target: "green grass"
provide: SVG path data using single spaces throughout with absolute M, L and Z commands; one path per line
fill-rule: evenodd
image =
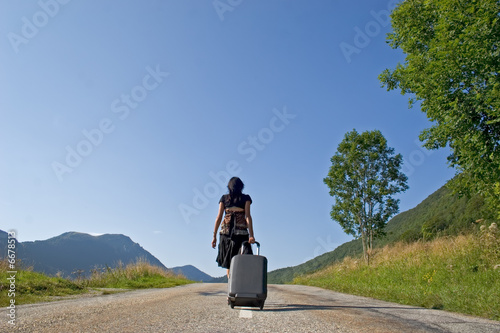
M 311 285 L 346 293 L 370 297 L 404 304 L 451 311 L 500 320 L 500 234 L 496 225 L 483 229 L 480 234 L 441 238 L 429 242 L 403 243 L 387 246 L 375 252 L 369 266 L 361 259 L 346 258 L 342 261 L 315 273 L 294 278 L 293 283 Z
M 17 269 L 17 273 L 15 277 L 15 297 L 8 296 L 11 291 L 8 270 L 7 262 L 0 262 L 0 307 L 8 306 L 11 299 L 15 299 L 15 305 L 26 304 L 53 300 L 58 298 L 88 293 L 100 288 L 140 289 L 149 288 L 167 288 L 194 282 L 180 275 L 176 275 L 142 261 L 125 266 L 121 265 L 114 269 L 108 268 L 104 270 L 93 270 L 92 275 L 88 278 L 79 278 L 75 280 L 70 280 L 59 277 L 50 277 L 40 273 L 34 272 L 30 269 Z M 116 293 L 116 291 L 110 290 L 100 291 L 104 295 Z
M 58 277 L 49 277 L 43 274 L 32 271 L 28 269 L 17 269 L 15 276 L 15 287 L 11 291 L 10 281 L 6 279 L 12 276 L 7 273 L 7 265 L 5 263 L 0 263 L 0 306 L 9 306 L 11 298 L 15 300 L 15 305 L 32 303 L 50 300 L 50 296 L 62 296 L 75 295 L 84 293 L 88 290 L 80 284 Z
M 481 195 L 461 196 L 452 193 L 448 186 L 444 185 L 428 197 L 414 208 L 396 215 L 389 221 L 384 229 L 386 235 L 374 240 L 374 248 L 380 248 L 401 241 L 411 243 L 420 240 L 430 241 L 435 238 L 447 236 L 454 236 L 478 231 L 479 226 L 477 222 L 490 223 L 495 221 L 498 211 L 492 211 Z M 355 257 L 363 253 L 363 249 L 361 239 L 356 239 L 338 246 L 335 250 L 323 254 L 300 265 L 274 270 L 268 274 L 268 283 L 290 283 L 297 276 L 310 273 L 324 268 L 336 262 L 340 262 L 347 256 Z
M 156 266 L 152 266 L 146 262 L 139 261 L 134 264 L 124 266 L 120 264 L 116 268 L 112 269 L 108 268 L 100 270 L 94 269 L 90 278 L 84 281 L 87 286 L 97 288 L 120 288 L 133 289 L 156 288 L 167 288 L 190 283 L 194 283 L 181 276 L 173 273 Z

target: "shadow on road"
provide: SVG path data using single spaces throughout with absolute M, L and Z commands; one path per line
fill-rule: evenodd
M 410 310 L 418 310 L 421 308 L 413 307 L 397 307 L 383 306 L 379 307 L 375 306 L 350 306 L 328 305 L 321 305 L 299 304 L 266 304 L 263 311 L 278 312 L 295 311 L 318 310 L 324 310 L 347 309 L 372 309 L 370 310 L 379 309 L 387 309 Z
M 227 296 L 227 292 L 221 291 L 214 291 L 212 292 L 198 292 L 199 295 L 206 296 Z

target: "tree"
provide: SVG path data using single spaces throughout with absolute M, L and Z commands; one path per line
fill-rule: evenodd
M 402 164 L 402 158 L 400 154 L 394 156 L 394 149 L 387 146 L 387 141 L 379 130 L 367 131 L 360 134 L 355 130 L 345 134 L 343 141 L 339 145 L 337 151 L 331 159 L 332 165 L 324 182 L 330 189 L 330 195 L 334 197 L 335 201 L 331 211 L 331 218 L 339 223 L 346 233 L 362 239 L 364 257 L 369 263 L 369 257 L 373 247 L 373 242 L 375 238 L 384 234 L 384 228 L 389 218 L 399 211 L 399 199 L 395 199 L 393 195 L 408 189 L 406 175 L 400 171 Z
M 421 109 L 433 123 L 420 134 L 420 139 L 429 150 L 449 146 L 451 153 L 448 158 L 449 164 L 457 169 L 457 176 L 453 182 L 455 191 L 461 193 L 480 193 L 493 198 L 489 201 L 500 209 L 500 201 L 494 199 L 500 185 L 500 78 L 499 74 L 500 62 L 500 2 L 495 0 L 407 0 L 400 3 L 391 15 L 392 30 L 387 39 L 392 48 L 402 50 L 406 56 L 404 64 L 398 64 L 394 70 L 387 69 L 378 77 L 387 90 L 400 89 L 402 94 L 411 94 L 410 107 L 420 102 Z

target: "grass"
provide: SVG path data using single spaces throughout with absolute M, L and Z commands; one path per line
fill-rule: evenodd
M 94 269 L 90 277 L 86 278 L 80 277 L 75 280 L 70 280 L 59 277 L 50 277 L 42 273 L 34 272 L 30 268 L 24 269 L 18 269 L 15 278 L 15 296 L 13 296 L 9 280 L 6 280 L 11 276 L 7 272 L 9 269 L 6 261 L 0 262 L 0 307 L 8 306 L 11 299 L 15 299 L 15 305 L 26 304 L 53 300 L 58 298 L 89 293 L 99 288 L 141 289 L 146 288 L 167 288 L 190 283 L 194 283 L 181 275 L 176 275 L 159 267 L 150 265 L 146 262 L 140 260 L 135 263 L 126 266 L 119 264 L 117 268 L 112 269 L 108 267 L 104 270 Z M 99 293 L 106 295 L 116 293 L 118 290 L 104 290 Z
M 341 262 L 309 275 L 300 276 L 294 279 L 293 283 L 311 285 L 346 293 L 370 297 L 404 304 L 436 309 L 441 309 L 493 319 L 500 320 L 500 233 L 495 223 L 488 227 L 482 227 L 480 233 L 435 239 L 429 242 L 399 243 L 387 246 L 375 252 L 369 266 L 361 259 L 347 257 Z
M 85 287 L 80 284 L 58 277 L 49 277 L 40 273 L 34 272 L 30 269 L 16 269 L 15 282 L 11 288 L 11 281 L 7 280 L 13 275 L 8 273 L 9 269 L 6 261 L 0 261 L 0 306 L 9 306 L 11 298 L 15 300 L 15 305 L 32 303 L 49 300 L 51 296 L 62 296 L 82 294 L 87 291 Z
M 125 266 L 119 262 L 117 267 L 113 269 L 108 267 L 104 269 L 94 269 L 90 278 L 84 281 L 89 287 L 100 288 L 119 288 L 132 289 L 155 288 L 168 288 L 193 282 L 184 277 L 165 270 L 159 267 L 150 265 L 149 263 L 140 260 L 135 263 Z

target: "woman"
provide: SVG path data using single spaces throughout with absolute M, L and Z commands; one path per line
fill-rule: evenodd
M 219 267 L 227 268 L 227 276 L 229 277 L 230 264 L 232 257 L 238 254 L 243 242 L 246 241 L 251 244 L 255 242 L 253 231 L 252 218 L 250 212 L 250 205 L 252 201 L 250 196 L 242 193 L 244 185 L 240 178 L 236 177 L 232 177 L 228 183 L 228 187 L 229 193 L 222 196 L 219 202 L 219 209 L 215 224 L 212 244 L 212 248 L 215 248 L 217 241 L 217 232 L 220 225 L 221 227 L 217 261 Z M 247 244 L 243 252 L 252 254 L 251 246 Z M 222 220 L 223 212 L 225 214 Z

